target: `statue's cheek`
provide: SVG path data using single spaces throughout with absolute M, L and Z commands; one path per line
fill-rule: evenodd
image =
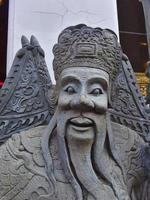
M 99 95 L 101 96 L 92 98 L 92 100 L 94 103 L 95 110 L 96 112 L 101 114 L 105 112 L 106 112 L 106 111 L 108 107 L 108 99 L 106 95 Z
M 61 95 L 60 97 L 59 95 L 58 102 L 58 108 L 61 110 L 65 110 L 70 109 L 70 105 L 71 97 L 70 97 L 67 95 Z

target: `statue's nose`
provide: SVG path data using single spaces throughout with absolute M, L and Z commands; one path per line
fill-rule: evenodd
M 86 95 L 82 95 L 84 94 L 80 95 L 72 100 L 70 103 L 71 108 L 76 109 L 78 109 L 82 111 L 89 111 L 93 109 L 94 109 L 94 104 L 92 100 Z

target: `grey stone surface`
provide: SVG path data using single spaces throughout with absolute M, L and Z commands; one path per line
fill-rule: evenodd
M 149 160 L 150 156 L 149 147 L 149 116 L 146 111 L 146 107 L 138 89 L 132 69 L 127 57 L 122 52 L 116 36 L 112 31 L 98 28 L 95 29 L 82 25 L 66 28 L 59 36 L 58 41 L 53 50 L 54 54 L 54 61 L 53 66 L 56 79 L 56 86 L 52 88 L 46 93 L 49 106 L 52 105 L 51 116 L 48 126 L 41 122 L 42 126 L 38 126 L 27 130 L 22 129 L 21 133 L 14 133 L 0 148 L 0 200 L 111 200 L 147 200 L 150 198 L 149 175 Z M 37 57 L 33 62 L 37 61 Z
M 30 43 L 24 35 L 22 38 L 22 48 L 17 53 L 15 58 L 11 69 L 5 81 L 4 85 L 0 91 L 0 143 L 4 142 L 8 138 L 14 133 L 42 124 L 46 123 L 50 120 L 52 113 L 51 115 L 50 109 L 53 110 L 52 105 L 48 103 L 48 98 L 45 97 L 52 86 L 51 81 L 44 58 L 44 53 L 35 37 L 32 35 Z

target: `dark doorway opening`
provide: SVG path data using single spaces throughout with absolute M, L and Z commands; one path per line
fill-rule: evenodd
M 0 88 L 1 86 L 3 81 L 5 80 L 6 76 L 6 69 L 7 53 L 7 40 L 8 24 L 8 13 L 9 1 L 7 0 L 0 0 Z
M 144 14 L 142 4 L 138 1 L 140 0 L 117 0 L 118 14 L 119 28 L 120 42 L 124 52 L 127 54 L 135 72 L 144 72 L 146 67 L 146 63 L 148 60 L 148 50 L 146 34 L 145 23 Z

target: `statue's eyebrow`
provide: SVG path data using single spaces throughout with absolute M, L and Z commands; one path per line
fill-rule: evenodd
M 80 83 L 80 80 L 78 79 L 79 78 L 73 75 L 65 75 L 67 76 L 63 76 L 61 79 L 61 84 L 64 85 L 68 83 L 75 82 Z
M 101 84 L 104 90 L 106 90 L 108 87 L 108 83 L 104 78 L 100 77 L 94 77 L 90 78 L 87 82 L 88 84 L 92 84 L 99 83 Z

